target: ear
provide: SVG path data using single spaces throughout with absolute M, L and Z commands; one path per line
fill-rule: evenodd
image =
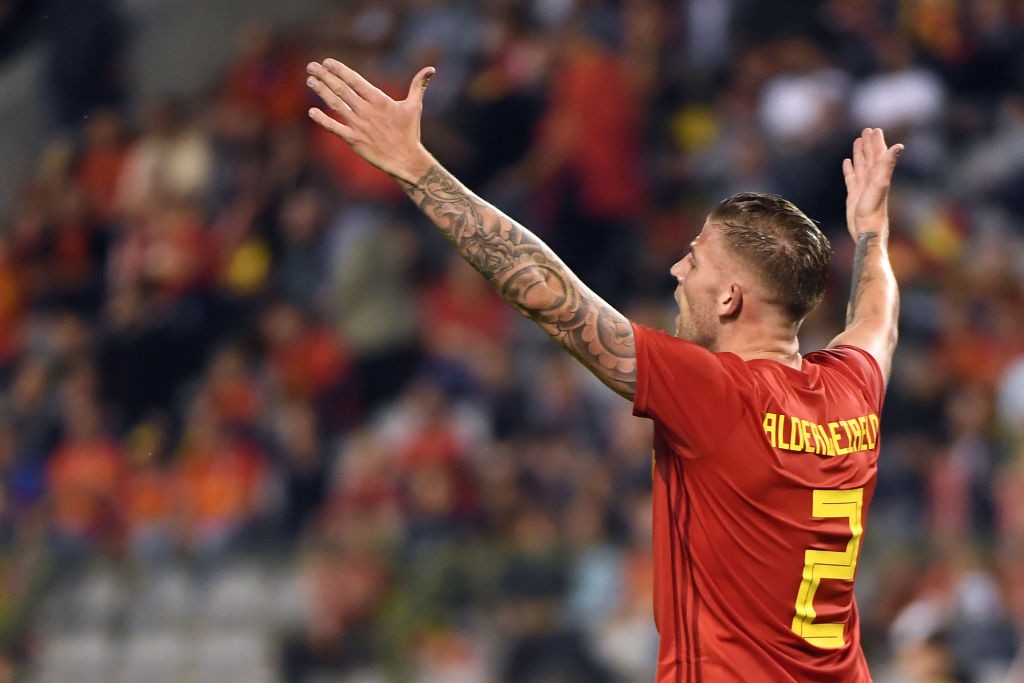
M 722 318 L 729 318 L 734 317 L 742 310 L 743 296 L 742 286 L 737 283 L 731 283 L 728 288 L 722 294 L 719 300 L 719 306 L 718 315 Z

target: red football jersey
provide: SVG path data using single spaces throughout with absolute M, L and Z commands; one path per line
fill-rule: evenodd
M 799 371 L 769 360 L 744 361 L 732 353 L 713 353 L 695 344 L 634 324 L 638 363 L 634 414 L 653 419 L 655 428 L 653 468 L 655 619 L 660 635 L 657 683 L 797 682 L 862 683 L 871 681 L 859 641 L 859 623 L 853 588 L 863 528 L 876 481 L 880 414 L 885 380 L 872 357 L 858 348 L 846 346 L 807 354 Z

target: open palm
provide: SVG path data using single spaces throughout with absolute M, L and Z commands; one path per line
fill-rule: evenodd
M 421 168 L 428 156 L 420 141 L 420 125 L 424 92 L 428 82 L 434 73 L 433 67 L 423 68 L 412 80 L 406 100 L 395 101 L 354 70 L 334 59 L 326 59 L 322 63 L 312 62 L 307 65 L 307 84 L 340 120 L 330 116 L 318 108 L 310 108 L 309 115 L 320 126 L 344 140 L 361 156 L 375 166 L 395 177 L 412 183 L 418 180 L 427 168 Z
M 887 146 L 881 128 L 866 128 L 854 142 L 852 157 L 843 160 L 843 172 L 847 190 L 846 213 L 848 230 L 855 240 L 863 232 L 887 233 L 888 229 L 888 196 L 892 175 L 897 159 L 904 149 L 902 144 Z

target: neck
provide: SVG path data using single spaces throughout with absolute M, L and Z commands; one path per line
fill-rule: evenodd
M 802 357 L 799 351 L 799 342 L 797 336 L 798 325 L 794 326 L 788 326 L 749 330 L 742 334 L 725 334 L 715 350 L 732 352 L 744 360 L 767 359 L 797 369 L 802 368 Z
M 800 369 L 802 366 L 802 357 L 799 351 L 799 347 L 795 340 L 791 349 L 756 348 L 746 352 L 735 352 L 744 360 L 765 359 L 775 361 L 795 369 Z

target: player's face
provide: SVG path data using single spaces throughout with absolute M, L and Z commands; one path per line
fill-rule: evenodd
M 677 282 L 675 297 L 679 311 L 676 318 L 675 335 L 713 350 L 718 337 L 719 321 L 716 310 L 718 297 L 725 280 L 725 258 L 727 257 L 719 230 L 711 225 L 705 224 L 701 234 L 691 243 L 689 252 L 671 268 L 670 272 Z

